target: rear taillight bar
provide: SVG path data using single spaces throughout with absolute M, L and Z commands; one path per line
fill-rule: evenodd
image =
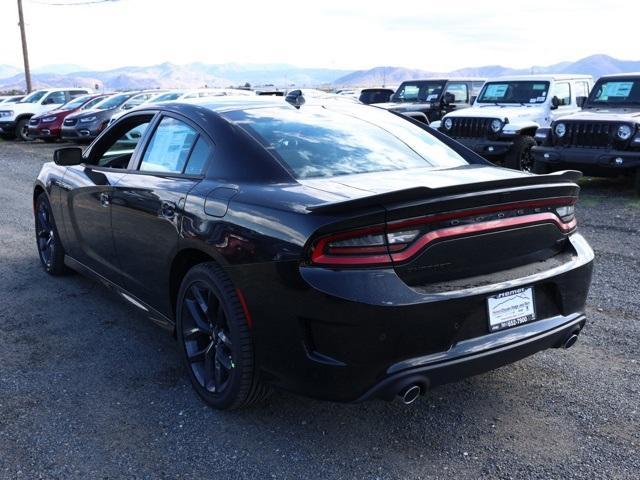
M 565 235 L 575 229 L 577 224 L 574 213 L 575 197 L 561 197 L 552 199 L 512 203 L 431 215 L 409 219 L 390 222 L 324 236 L 312 243 L 310 258 L 311 262 L 318 265 L 353 266 L 376 266 L 408 261 L 431 243 L 447 238 L 543 223 L 554 223 Z

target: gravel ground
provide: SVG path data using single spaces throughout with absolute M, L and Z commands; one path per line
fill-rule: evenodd
M 39 265 L 32 230 L 31 185 L 42 163 L 50 159 L 53 147 L 38 143 L 22 144 L 0 141 L 0 458 L 0 478 L 293 478 L 362 479 L 465 478 L 613 478 L 640 479 L 640 320 L 640 202 L 624 182 L 600 180 L 585 181 L 579 211 L 580 228 L 597 252 L 597 266 L 588 309 L 589 322 L 577 345 L 568 351 L 550 350 L 484 375 L 435 389 L 410 407 L 397 403 L 372 402 L 356 405 L 330 404 L 276 392 L 264 406 L 225 414 L 204 407 L 193 393 L 180 363 L 173 339 L 99 285 L 78 275 L 55 279 L 44 274 Z

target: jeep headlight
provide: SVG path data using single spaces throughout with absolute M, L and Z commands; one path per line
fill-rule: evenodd
M 90 122 L 95 121 L 97 117 L 95 116 L 88 116 L 90 117 L 85 117 L 80 119 L 79 122 L 83 123 L 87 123 Z
M 13 111 L 0 111 L 0 117 L 13 117 L 14 113 Z
M 557 123 L 554 129 L 554 133 L 560 138 L 564 136 L 566 132 L 566 125 L 563 123 Z
M 503 122 L 502 121 L 498 119 L 494 119 L 493 121 L 492 119 L 490 126 L 491 130 L 493 133 L 497 133 L 501 130 L 503 126 Z
M 55 116 L 49 116 L 41 119 L 41 122 L 44 123 L 49 123 L 53 122 L 58 118 Z
M 629 139 L 630 138 L 632 134 L 632 130 L 630 126 L 628 125 L 620 125 L 617 130 L 617 137 L 621 140 L 625 141 Z
M 453 122 L 451 118 L 445 118 L 443 122 L 443 124 L 446 130 L 450 130 L 452 128 L 453 124 Z

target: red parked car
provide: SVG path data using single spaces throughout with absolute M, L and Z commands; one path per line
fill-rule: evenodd
M 53 142 L 60 138 L 61 128 L 63 122 L 66 117 L 73 113 L 91 108 L 108 96 L 107 94 L 95 94 L 93 95 L 85 95 L 76 98 L 68 102 L 57 109 L 46 112 L 32 117 L 29 122 L 29 136 L 34 139 L 41 139 L 47 142 Z

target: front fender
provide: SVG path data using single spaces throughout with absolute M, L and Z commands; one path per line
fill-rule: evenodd
M 524 130 L 531 130 L 535 132 L 541 125 L 538 122 L 525 120 L 520 121 L 516 121 L 508 123 L 503 127 L 502 133 L 506 135 L 514 135 L 518 134 Z

